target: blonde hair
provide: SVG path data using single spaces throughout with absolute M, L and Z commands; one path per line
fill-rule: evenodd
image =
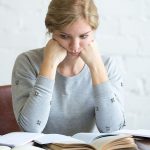
M 94 0 L 52 0 L 49 5 L 47 14 L 45 20 L 45 24 L 48 31 L 50 33 L 56 30 L 60 30 L 64 28 L 66 26 L 76 21 L 77 19 L 82 18 L 86 20 L 93 30 L 97 29 L 98 25 L 98 18 L 99 20 L 97 9 L 93 1 Z

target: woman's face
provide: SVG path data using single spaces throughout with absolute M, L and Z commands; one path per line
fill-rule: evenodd
M 79 56 L 79 54 L 82 50 L 84 48 L 93 41 L 93 35 L 94 33 L 91 27 L 85 20 L 81 19 L 78 20 L 72 24 L 67 26 L 61 30 L 57 31 L 59 30 L 53 32 L 53 38 L 58 41 L 59 44 L 67 50 L 67 54 L 73 56 Z

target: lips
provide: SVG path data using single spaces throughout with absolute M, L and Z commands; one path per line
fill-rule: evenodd
M 69 52 L 67 53 L 73 56 L 79 56 L 80 53 L 75 53 Z

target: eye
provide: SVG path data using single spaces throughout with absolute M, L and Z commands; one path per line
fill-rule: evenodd
M 86 39 L 88 36 L 86 33 L 85 35 L 81 35 L 80 38 L 82 39 Z
M 69 39 L 69 36 L 64 34 L 60 34 L 60 37 L 63 39 Z

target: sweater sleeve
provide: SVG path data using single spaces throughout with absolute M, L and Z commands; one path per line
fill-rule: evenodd
M 38 76 L 38 73 L 34 70 L 36 70 L 33 63 L 31 63 L 30 59 L 25 55 L 21 54 L 16 60 L 13 70 L 12 75 L 12 95 L 13 107 L 16 119 L 18 123 L 22 130 L 29 132 L 42 132 L 46 125 L 48 119 L 51 106 L 50 107 L 52 97 L 54 82 L 53 80 L 50 80 L 42 76 Z
M 98 85 L 95 85 L 94 87 L 95 101 L 95 107 L 96 121 L 97 127 L 100 132 L 110 132 L 121 129 L 122 128 L 125 126 L 124 107 L 123 102 L 124 104 L 124 94 L 123 81 L 121 72 L 117 66 L 114 59 L 110 58 L 105 62 L 105 64 L 108 75 L 109 80 L 108 81 Z

